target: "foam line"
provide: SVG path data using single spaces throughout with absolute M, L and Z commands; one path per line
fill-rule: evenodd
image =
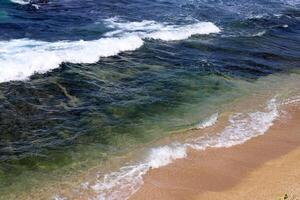
M 109 32 L 105 35 L 111 36 L 118 35 L 131 34 L 135 34 L 145 39 L 157 39 L 167 41 L 185 40 L 193 35 L 202 35 L 214 33 L 219 33 L 221 30 L 214 24 L 210 22 L 196 22 L 192 24 L 184 25 L 172 25 L 164 23 L 159 23 L 154 21 L 144 20 L 140 22 L 121 22 L 116 18 L 106 19 L 107 26 L 117 30 L 115 31 Z
M 135 165 L 131 165 L 123 167 L 118 171 L 105 175 L 103 179 L 99 179 L 97 183 L 89 186 L 99 195 L 95 198 L 98 200 L 108 200 L 127 199 L 140 188 L 143 183 L 143 175 L 145 175 L 149 169 L 162 167 L 171 163 L 175 160 L 186 157 L 188 148 L 199 150 L 204 150 L 209 147 L 219 148 L 222 147 L 228 147 L 243 143 L 252 138 L 263 134 L 273 125 L 273 121 L 279 116 L 276 100 L 273 99 L 269 101 L 265 111 L 261 111 L 244 114 L 240 113 L 235 114 L 230 117 L 228 126 L 222 131 L 215 136 L 202 137 L 185 143 L 178 143 L 150 149 L 145 160 Z

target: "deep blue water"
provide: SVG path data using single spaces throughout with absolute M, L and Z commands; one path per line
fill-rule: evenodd
M 290 30 L 297 30 L 297 17 L 299 17 L 299 1 L 261 0 L 263 1 L 252 0 L 248 1 L 244 0 L 240 1 L 194 1 L 190 0 L 184 1 L 179 0 L 169 1 L 152 1 L 134 0 L 119 1 L 115 0 L 111 1 L 99 1 L 61 0 L 53 0 L 48 3 L 40 4 L 39 9 L 29 5 L 21 5 L 12 3 L 7 0 L 1 0 L 1 10 L 9 17 L 1 20 L 0 40 L 6 40 L 20 38 L 29 38 L 47 41 L 89 39 L 97 39 L 109 29 L 100 24 L 104 19 L 118 17 L 124 20 L 132 21 L 153 20 L 159 22 L 166 22 L 174 24 L 185 24 L 194 20 L 214 22 L 222 28 L 225 35 L 234 35 L 246 33 L 257 33 L 254 31 L 275 29 L 285 24 L 291 25 Z
M 0 186 L 10 186 L 26 171 L 40 171 L 47 173 L 70 165 L 75 162 L 86 162 L 105 159 L 110 156 L 94 155 L 95 151 L 112 153 L 125 151 L 137 144 L 147 142 L 165 135 L 169 132 L 192 126 L 196 118 L 206 117 L 219 104 L 232 100 L 238 94 L 232 95 L 237 88 L 234 81 L 240 79 L 250 82 L 274 73 L 286 73 L 300 67 L 300 2 L 296 0 L 153 0 L 52 0 L 48 2 L 23 5 L 6 0 L 0 0 L 0 89 L 0 180 Z M 86 44 L 87 50 L 81 52 L 82 44 L 73 46 L 73 42 L 126 37 L 138 34 L 138 39 L 125 44 L 125 49 L 118 52 L 111 52 L 120 42 L 112 40 L 100 51 L 90 44 Z M 196 23 L 211 22 L 208 28 L 218 27 L 220 31 L 209 31 L 205 34 L 192 33 L 186 37 L 178 39 L 172 38 L 195 29 Z M 88 57 L 99 57 L 104 57 L 97 61 L 84 61 Z M 171 32 L 167 39 L 161 37 L 166 28 Z M 130 48 L 126 46 L 135 45 L 140 40 L 144 43 L 136 48 Z M 26 71 L 36 68 L 39 73 L 30 73 L 26 76 Z M 198 116 L 191 111 L 196 104 L 198 108 Z M 57 54 L 61 60 L 54 64 Z M 101 51 L 110 52 L 108 56 Z M 199 29 L 208 29 L 200 25 Z M 45 67 L 40 72 L 39 66 Z M 39 64 L 33 64 L 37 59 Z

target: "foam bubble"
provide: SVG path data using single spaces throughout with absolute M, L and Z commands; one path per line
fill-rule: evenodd
M 198 129 L 202 129 L 212 126 L 217 122 L 219 115 L 220 114 L 216 113 L 212 115 L 207 119 L 206 119 L 203 121 L 202 121 L 196 125 L 197 130 Z
M 104 38 L 92 41 L 71 41 L 47 42 L 24 39 L 19 39 L 8 41 L 4 41 L 0 42 L 0 82 L 4 82 L 12 80 L 23 80 L 36 73 L 43 73 L 58 67 L 62 62 L 81 63 L 94 63 L 98 61 L 100 57 L 107 57 L 112 56 L 124 51 L 131 51 L 135 50 L 143 45 L 142 39 L 137 36 L 125 36 L 127 37 Z
M 300 96 L 293 96 L 295 97 L 291 97 L 287 99 L 283 102 L 282 101 L 282 105 L 285 105 L 296 104 L 300 102 Z
M 188 148 L 199 150 L 204 150 L 209 147 L 219 148 L 222 147 L 228 147 L 243 143 L 248 140 L 259 135 L 263 134 L 273 125 L 273 121 L 278 117 L 279 114 L 275 98 L 267 103 L 268 104 L 265 111 L 260 111 L 246 114 L 238 113 L 231 116 L 229 120 L 229 125 L 221 132 L 214 136 L 204 136 L 194 140 L 183 143 L 178 143 L 150 149 L 147 157 L 144 161 L 134 165 L 123 167 L 118 171 L 105 175 L 103 179 L 99 179 L 95 185 L 91 186 L 98 195 L 95 199 L 99 200 L 108 200 L 127 199 L 140 188 L 143 183 L 143 175 L 145 175 L 149 169 L 161 167 L 169 164 L 174 160 L 186 157 Z
M 158 168 L 169 164 L 174 160 L 186 157 L 187 153 L 186 152 L 186 148 L 180 144 L 174 144 L 170 146 L 165 146 L 151 149 L 149 155 L 147 159 L 147 163 L 149 167 L 154 168 Z

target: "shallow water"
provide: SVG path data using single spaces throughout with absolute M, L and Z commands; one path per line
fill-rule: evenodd
M 101 166 L 104 162 L 125 154 L 163 138 L 174 132 L 197 126 L 213 114 L 226 112 L 227 105 L 256 93 L 265 97 L 259 104 L 264 105 L 268 98 L 272 98 L 277 94 L 289 96 L 289 92 L 298 81 L 297 71 L 299 67 L 300 55 L 300 1 L 267 0 L 227 1 L 188 0 L 144 1 L 137 0 L 107 1 L 51 0 L 47 3 L 37 3 L 31 4 L 24 1 L 0 0 L 0 174 L 0 193 L 7 195 L 12 199 L 17 198 L 17 192 L 28 192 L 39 183 L 43 181 L 60 181 L 65 176 L 71 176 L 95 166 Z M 254 111 L 257 105 L 249 105 Z M 280 85 L 288 89 L 278 89 Z

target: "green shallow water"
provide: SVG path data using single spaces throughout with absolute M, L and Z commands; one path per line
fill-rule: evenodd
M 19 83 L 24 90 L 16 90 L 14 95 L 28 95 L 34 86 L 35 96 L 40 97 L 45 105 L 39 105 L 36 101 L 34 106 L 22 102 L 18 104 L 19 110 L 39 115 L 36 110 L 47 109 L 47 113 L 52 112 L 66 112 L 67 116 L 59 115 L 64 120 L 68 120 L 66 125 L 60 121 L 38 122 L 36 126 L 41 124 L 40 130 L 48 126 L 53 127 L 55 140 L 45 137 L 33 139 L 29 148 L 33 150 L 23 157 L 12 156 L 0 165 L 0 179 L 1 193 L 11 193 L 11 191 L 26 191 L 41 181 L 59 180 L 63 176 L 76 174 L 78 170 L 88 169 L 114 157 L 129 152 L 142 145 L 166 136 L 172 132 L 187 129 L 221 109 L 220 105 L 226 104 L 241 94 L 233 78 L 209 74 L 205 75 L 201 74 L 180 72 L 181 76 L 174 80 L 174 73 L 178 73 L 178 71 L 156 65 L 138 66 L 147 69 L 146 74 L 141 70 L 123 69 L 119 72 L 110 68 L 94 68 L 92 74 L 84 74 L 84 78 L 92 76 L 100 80 L 97 84 L 111 85 L 117 96 L 118 100 L 110 100 L 106 102 L 102 99 L 96 99 L 100 96 L 110 95 L 114 97 L 109 91 L 99 90 L 93 93 L 87 93 L 89 100 L 87 100 L 83 90 L 87 87 L 90 92 L 92 85 L 90 81 L 85 83 L 82 77 L 80 82 L 70 85 L 64 79 L 48 77 L 34 80 L 27 83 Z M 140 76 L 160 76 L 153 83 L 143 83 L 145 88 L 129 88 L 129 91 L 115 90 L 115 88 L 119 89 L 117 84 L 123 79 L 134 80 Z M 64 141 L 66 146 L 49 148 L 45 151 L 34 151 L 33 149 L 51 141 L 57 142 Z M 76 69 L 67 69 L 63 75 L 67 76 L 76 74 L 82 76 Z M 89 106 L 84 103 L 88 101 L 93 101 L 91 107 L 76 116 L 76 111 Z M 67 118 L 70 113 L 76 117 Z M 94 104 L 99 101 L 99 106 Z M 74 89 L 78 89 L 78 95 Z M 30 123 L 29 128 L 33 129 Z
M 1 189 L 2 199 L 12 198 L 10 199 L 18 198 L 20 194 L 29 193 L 37 188 L 42 184 L 42 189 L 45 185 L 62 184 L 67 180 L 94 167 L 98 168 L 101 173 L 101 166 L 107 162 L 123 156 L 133 151 L 136 151 L 150 145 L 153 141 L 162 139 L 175 132 L 181 132 L 193 127 L 200 121 L 205 119 L 215 113 L 222 113 L 231 110 L 244 112 L 257 109 L 269 99 L 277 95 L 278 97 L 283 99 L 296 94 L 293 87 L 300 81 L 298 73 L 284 74 L 272 75 L 251 82 L 240 79 L 214 75 L 187 77 L 183 76 L 176 80 L 176 84 L 185 86 L 179 89 L 174 92 L 172 98 L 176 100 L 176 104 L 172 105 L 158 104 L 140 107 L 135 104 L 117 105 L 108 105 L 106 109 L 110 112 L 114 119 L 124 119 L 121 123 L 108 126 L 103 119 L 105 119 L 101 113 L 93 112 L 87 117 L 80 117 L 79 123 L 88 123 L 90 127 L 89 134 L 79 136 L 67 147 L 57 148 L 54 150 L 49 149 L 45 155 L 41 153 L 24 158 L 15 160 L 11 160 L 1 164 Z M 68 139 L 71 135 L 63 132 L 58 135 Z M 253 103 L 245 106 L 242 102 L 248 100 Z M 64 94 L 70 102 L 73 97 Z M 163 96 L 165 91 L 155 91 Z M 80 98 L 76 97 L 75 103 L 80 103 Z M 103 167 L 103 172 L 108 171 L 107 167 Z M 53 80 L 50 82 L 56 84 Z
M 128 100 L 123 104 L 108 104 L 105 108 L 105 112 L 109 113 L 110 119 L 104 114 L 96 110 L 90 111 L 88 116 L 79 117 L 78 123 L 83 124 L 88 124 L 89 128 L 87 133 L 79 136 L 67 147 L 59 148 L 50 150 L 43 155 L 46 152 L 40 152 L 31 156 L 19 159 L 12 159 L 1 165 L 2 172 L 1 181 L 2 186 L 8 186 L 19 180 L 18 176 L 23 174 L 26 171 L 37 173 L 51 172 L 53 170 L 66 168 L 67 169 L 79 165 L 89 165 L 94 162 L 100 162 L 115 154 L 124 153 L 131 150 L 136 146 L 165 136 L 172 132 L 189 128 L 196 124 L 200 120 L 205 118 L 217 111 L 219 106 L 231 100 L 240 94 L 234 93 L 238 88 L 233 84 L 232 80 L 213 75 L 209 75 L 204 77 L 182 77 L 174 82 L 172 87 L 179 87 L 176 91 L 160 89 L 159 84 L 153 89 L 157 96 L 167 96 L 168 100 L 172 99 L 173 103 L 157 102 L 151 105 L 137 105 L 137 102 L 147 101 L 147 96 L 138 96 L 133 100 Z M 71 132 L 62 129 L 57 135 L 61 139 L 69 140 Z M 80 98 L 76 97 L 75 103 L 80 103 Z M 72 103 L 68 102 L 70 105 L 63 105 L 67 110 Z M 52 85 L 58 84 L 51 80 Z M 70 95 L 68 101 L 72 101 Z M 34 141 L 37 143 L 41 141 Z

